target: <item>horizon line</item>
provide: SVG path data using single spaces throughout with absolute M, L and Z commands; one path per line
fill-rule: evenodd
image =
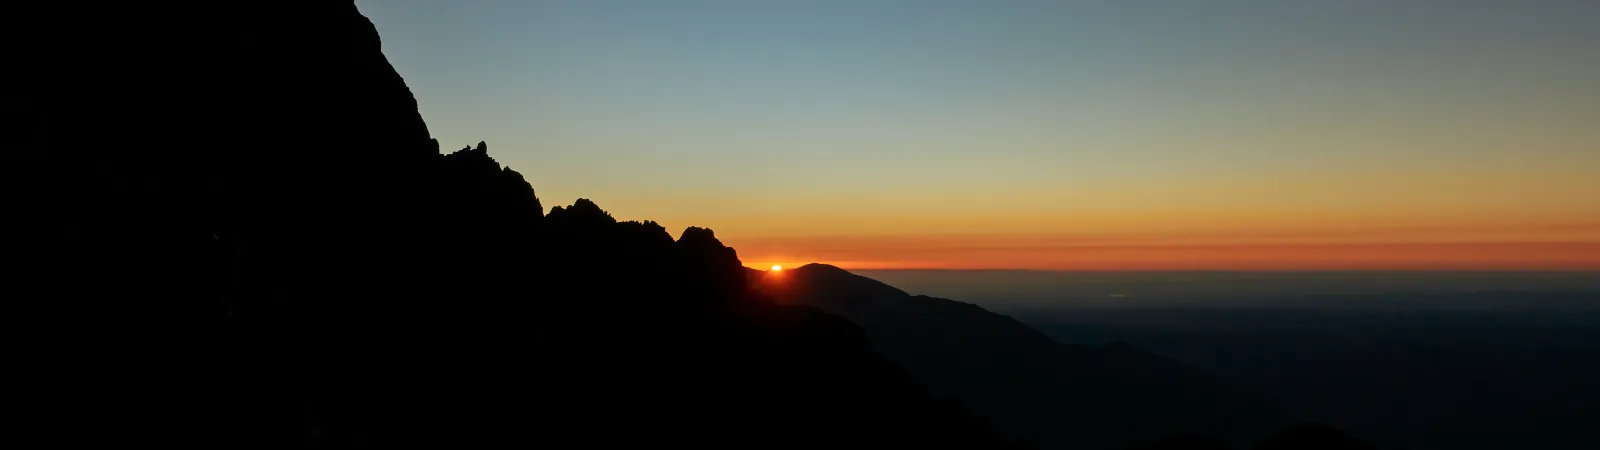
M 778 264 L 785 272 L 810 265 L 826 265 L 849 271 L 898 271 L 989 272 L 1047 272 L 1070 273 L 1127 273 L 1131 272 L 1200 273 L 1328 273 L 1335 272 L 1358 273 L 1556 273 L 1571 274 L 1600 273 L 1600 266 L 1566 267 L 1505 267 L 1450 267 L 1428 268 L 1407 267 L 1391 268 L 1358 268 L 1340 267 L 1318 268 L 1100 268 L 1047 268 L 1003 267 L 855 267 L 823 262 L 811 262 L 799 264 Z M 746 263 L 745 268 L 770 273 L 770 265 Z

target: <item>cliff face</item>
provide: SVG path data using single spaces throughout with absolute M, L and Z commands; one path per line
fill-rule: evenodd
M 23 267 L 8 286 L 15 316 L 17 384 L 27 387 L 15 403 L 28 419 L 20 428 L 67 446 L 156 443 L 164 447 L 451 448 L 551 444 L 688 444 L 705 447 L 894 446 L 982 448 L 1000 445 L 985 426 L 953 405 L 930 398 L 910 376 L 869 349 L 852 324 L 810 308 L 774 305 L 748 287 L 736 254 L 707 229 L 691 228 L 676 239 L 654 222 L 619 222 L 587 199 L 545 215 L 529 183 L 489 157 L 486 144 L 441 156 L 404 82 L 383 57 L 374 27 L 347 1 L 284 1 L 204 6 L 97 6 L 42 4 L 27 14 L 35 23 L 6 31 L 37 45 L 17 53 L 25 94 L 5 112 L 13 133 L 3 175 L 13 220 L 6 246 Z
M 95 5 L 57 2 L 18 5 L 8 42 L 22 44 L 13 60 L 20 98 L 7 104 L 8 134 L 4 182 L 12 219 L 5 239 L 21 270 L 7 288 L 15 302 L 23 395 L 19 402 L 34 431 L 53 440 L 296 445 L 309 433 L 328 436 L 329 404 L 364 400 L 341 383 L 357 384 L 361 367 L 382 352 L 363 348 L 362 340 L 379 340 L 377 320 L 353 320 L 361 315 L 396 318 L 407 306 L 385 306 L 429 268 L 420 258 L 395 258 L 409 252 L 436 254 L 437 242 L 407 249 L 405 237 L 421 233 L 435 183 L 426 175 L 439 156 L 407 87 L 384 59 L 374 27 L 348 2 L 289 1 L 257 3 Z M 349 392 L 339 400 L 318 391 Z

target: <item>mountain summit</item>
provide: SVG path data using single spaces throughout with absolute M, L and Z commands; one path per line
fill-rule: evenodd
M 77 447 L 152 444 L 170 448 L 488 448 L 522 446 L 689 446 L 703 448 L 814 448 L 834 445 L 897 448 L 995 448 L 1009 445 L 960 408 L 931 396 L 912 376 L 872 351 L 848 321 L 812 308 L 775 304 L 749 288 L 736 253 L 706 228 L 688 228 L 676 239 L 655 222 L 619 221 L 587 199 L 545 213 L 529 182 L 491 157 L 486 142 L 441 155 L 406 84 L 384 57 L 376 30 L 350 1 L 292 1 L 183 7 L 38 5 L 35 29 L 7 29 L 21 42 L 49 41 L 50 46 L 21 54 L 22 97 L 7 114 L 24 131 L 13 135 L 3 175 L 18 227 L 6 236 L 11 254 L 29 263 L 7 296 L 24 319 L 13 381 L 26 390 L 14 399 L 30 441 Z M 639 262 L 651 270 L 618 274 L 617 261 Z

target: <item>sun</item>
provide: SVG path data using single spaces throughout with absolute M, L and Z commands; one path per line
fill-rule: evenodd
M 770 270 L 775 272 L 784 270 L 782 269 L 784 268 L 780 265 L 775 265 L 771 266 Z

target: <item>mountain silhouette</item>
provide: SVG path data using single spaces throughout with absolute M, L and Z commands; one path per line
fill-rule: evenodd
M 1119 342 L 1099 347 L 1061 344 L 1021 322 L 971 304 L 939 298 L 912 295 L 880 282 L 826 264 L 812 264 L 780 272 L 749 271 L 766 292 L 784 303 L 809 305 L 846 317 L 864 328 L 875 349 L 924 380 L 937 394 L 951 396 L 990 420 L 998 429 L 1041 448 L 1225 448 L 1266 438 L 1269 433 L 1289 424 L 1275 408 L 1196 369 Z
M 12 54 L 21 94 L 5 111 L 10 132 L 3 176 L 8 203 L 6 247 L 17 268 L 7 278 L 11 344 L 15 439 L 55 447 L 152 444 L 168 448 L 477 448 L 537 445 L 810 448 L 825 446 L 996 448 L 1012 445 L 954 403 L 931 396 L 913 376 L 872 350 L 862 331 L 844 319 L 806 306 L 778 305 L 751 289 L 736 253 L 706 228 L 689 228 L 675 238 L 656 222 L 619 221 L 587 199 L 545 213 L 530 183 L 489 156 L 486 142 L 441 155 L 408 88 L 383 55 L 377 31 L 350 1 L 287 1 L 190 5 L 29 3 L 17 14 L 32 23 L 7 29 L 9 41 L 32 43 Z
M 952 366 L 949 377 L 921 375 L 947 361 L 923 352 L 881 318 L 777 301 L 754 288 L 736 253 L 706 228 L 689 227 L 676 237 L 654 221 L 620 221 L 586 198 L 545 211 L 530 182 L 493 159 L 485 142 L 442 155 L 405 81 L 388 62 L 375 28 L 350 1 L 287 1 L 190 4 L 24 2 L 5 31 L 18 95 L 6 104 L 4 249 L 14 263 L 6 278 L 14 439 L 54 449 L 152 444 L 164 448 L 446 448 L 685 445 L 704 448 L 1011 448 L 1017 445 L 966 408 L 994 408 L 980 400 L 957 404 L 950 380 L 994 382 Z M 1194 428 L 1198 433 L 1228 433 L 1231 426 L 1181 406 L 1214 403 L 1212 385 L 1168 375 L 1182 370 L 1130 348 L 1067 349 L 973 307 L 912 297 L 953 332 L 996 335 L 991 344 L 1018 345 L 987 362 L 1007 374 L 1041 370 L 1018 381 L 1005 395 L 1076 401 L 1103 410 L 1095 414 L 1047 412 L 1048 402 L 1019 403 L 1003 426 L 1057 426 L 1070 433 L 1029 435 L 1037 442 L 1065 442 L 1071 432 L 1085 449 L 1136 435 Z M 1176 407 L 1134 417 L 1107 406 L 1118 402 Z M 1151 392 L 1154 380 L 1190 383 Z

